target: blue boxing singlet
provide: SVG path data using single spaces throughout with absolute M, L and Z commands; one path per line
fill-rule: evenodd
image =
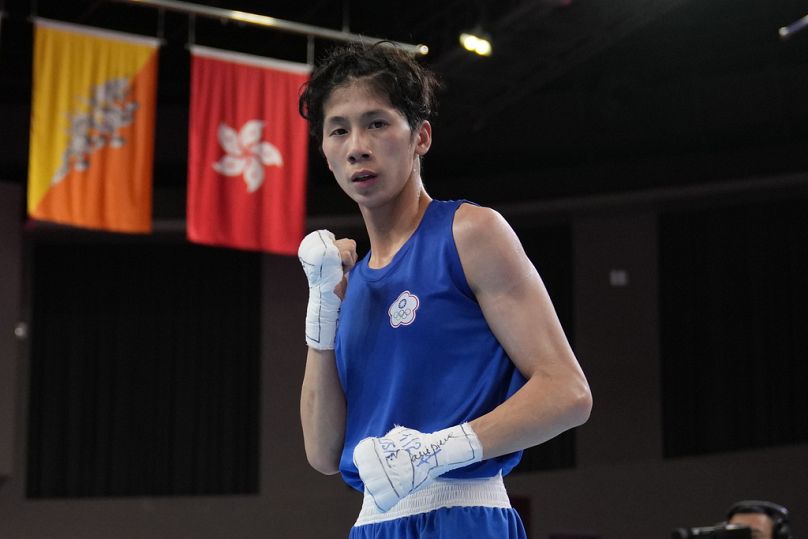
M 385 268 L 370 269 L 370 252 L 351 271 L 346 295 L 342 303 L 335 351 L 340 382 L 346 398 L 346 429 L 340 469 L 345 482 L 362 492 L 363 486 L 352 458 L 355 445 L 366 436 L 383 436 L 395 425 L 431 432 L 472 420 L 492 410 L 518 390 L 526 382 L 491 331 L 466 280 L 454 240 L 452 229 L 455 212 L 464 201 L 431 201 L 417 229 Z M 521 459 L 521 451 L 476 463 L 445 474 L 446 478 L 476 478 L 507 474 Z

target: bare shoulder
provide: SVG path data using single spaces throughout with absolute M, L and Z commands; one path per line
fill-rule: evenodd
M 525 272 L 531 265 L 515 232 L 504 218 L 496 211 L 490 208 L 463 203 L 457 210 L 453 226 L 454 238 L 464 271 L 470 285 L 475 292 L 481 288 L 505 282 Z
M 474 244 L 499 239 L 498 236 L 505 235 L 514 235 L 513 231 L 505 219 L 495 210 L 491 208 L 465 203 L 460 206 L 455 215 L 453 230 L 455 240 L 458 245 L 469 243 Z

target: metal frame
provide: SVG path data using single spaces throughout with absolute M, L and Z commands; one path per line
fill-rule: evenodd
M 265 27 L 287 32 L 336 41 L 351 42 L 370 42 L 385 41 L 414 54 L 425 55 L 429 52 L 428 46 L 421 44 L 411 44 L 342 31 L 280 19 L 268 16 L 235 10 L 207 6 L 176 0 L 111 0 L 117 2 L 154 7 L 162 10 L 166 10 L 218 19 L 229 20 Z

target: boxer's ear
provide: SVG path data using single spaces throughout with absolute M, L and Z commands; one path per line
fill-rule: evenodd
M 424 120 L 416 133 L 416 142 L 415 151 L 417 155 L 422 156 L 428 152 L 431 146 L 432 134 L 431 122 Z

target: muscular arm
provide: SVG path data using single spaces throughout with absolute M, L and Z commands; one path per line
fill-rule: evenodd
M 343 391 L 339 381 L 334 349 L 318 349 L 310 346 L 307 353 L 306 366 L 302 387 L 300 409 L 305 451 L 310 465 L 321 473 L 329 475 L 338 473 L 344 438 L 346 407 Z M 334 242 L 341 257 L 343 272 L 349 271 L 355 263 L 357 258 L 355 241 L 348 239 L 339 239 Z M 343 298 L 347 285 L 347 279 L 343 276 L 342 281 L 333 289 L 339 298 Z
M 465 204 L 456 213 L 453 231 L 464 272 L 491 329 L 527 382 L 522 388 L 500 406 L 470 423 L 482 445 L 484 458 L 491 458 L 540 444 L 587 420 L 592 406 L 591 394 L 585 377 L 570 347 L 540 276 L 526 255 L 515 233 L 501 216 L 492 210 Z
M 338 473 L 339 463 L 342 450 L 345 424 L 345 400 L 338 378 L 334 351 L 308 348 L 305 373 L 301 393 L 301 419 L 304 436 L 304 444 L 307 458 L 311 466 L 320 472 L 329 475 Z

